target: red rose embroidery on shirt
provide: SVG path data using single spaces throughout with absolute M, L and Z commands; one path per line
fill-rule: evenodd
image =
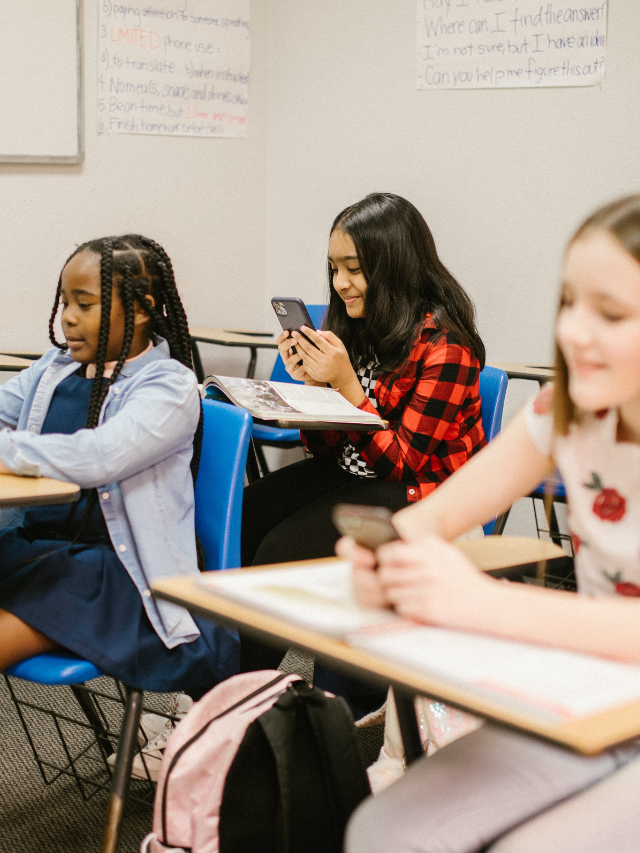
M 584 484 L 586 488 L 597 490 L 598 494 L 595 499 L 592 508 L 593 513 L 603 520 L 613 522 L 617 522 L 625 515 L 626 509 L 626 499 L 614 489 L 608 488 L 604 488 L 598 475 L 592 471 L 592 482 Z
M 616 593 L 628 597 L 640 597 L 640 586 L 633 583 L 621 580 L 622 574 L 619 572 L 612 576 L 606 573 L 606 576 L 614 586 Z
M 546 385 L 537 395 L 533 402 L 533 409 L 536 415 L 547 415 L 551 410 L 551 406 L 553 391 L 553 385 Z

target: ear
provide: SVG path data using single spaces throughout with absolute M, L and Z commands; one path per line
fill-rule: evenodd
M 138 299 L 134 299 L 134 326 L 143 326 L 151 322 L 151 317 L 142 308 Z M 155 308 L 155 302 L 154 297 L 150 294 L 146 294 L 147 299 Z

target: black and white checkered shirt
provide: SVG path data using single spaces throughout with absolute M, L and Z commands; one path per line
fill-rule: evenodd
M 378 475 L 370 468 L 367 465 L 351 442 L 347 441 L 344 446 L 342 458 L 338 462 L 344 470 L 361 477 L 374 478 Z M 365 394 L 375 408 L 378 409 L 378 402 L 374 392 L 376 380 L 373 376 L 373 371 L 375 367 L 375 362 L 370 361 L 367 365 L 358 369 L 357 374 Z

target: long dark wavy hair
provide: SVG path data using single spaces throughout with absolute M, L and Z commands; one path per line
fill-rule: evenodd
M 439 259 L 431 232 L 420 212 L 406 199 L 390 193 L 373 193 L 343 210 L 334 221 L 330 233 L 337 229 L 347 234 L 353 241 L 367 286 L 365 297 L 366 315 L 360 319 L 349 318 L 343 301 L 332 286 L 333 274 L 329 263 L 328 270 L 330 296 L 325 328 L 335 333 L 344 343 L 353 364 L 358 367 L 373 359 L 378 373 L 396 371 L 408 358 L 423 325 L 426 313 L 432 313 L 439 328 L 455 333 L 484 366 L 485 348 L 476 328 L 474 307 L 468 295 Z
M 152 338 L 158 333 L 168 341 L 171 356 L 193 371 L 191 343 L 187 319 L 177 288 L 170 258 L 160 244 L 149 238 L 134 234 L 93 240 L 80 245 L 65 262 L 65 266 L 74 257 L 82 252 L 90 252 L 100 257 L 101 300 L 101 315 L 96 362 L 96 370 L 85 428 L 95 428 L 98 424 L 100 412 L 110 386 L 116 381 L 129 354 L 134 332 L 134 300 L 151 319 L 150 327 Z M 109 379 L 103 380 L 110 327 L 111 302 L 114 289 L 120 297 L 124 308 L 125 322 L 122 348 L 112 375 Z M 55 300 L 49 323 L 49 334 L 52 344 L 63 351 L 68 347 L 55 339 L 54 324 L 59 308 L 62 280 L 61 272 L 58 282 Z M 194 483 L 197 475 L 202 440 L 203 418 L 201 410 L 199 424 L 194 439 L 192 466 Z M 147 297 L 152 295 L 154 304 Z

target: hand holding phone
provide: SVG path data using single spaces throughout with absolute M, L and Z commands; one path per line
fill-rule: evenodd
M 332 521 L 341 534 L 352 537 L 359 544 L 373 551 L 386 542 L 401 538 L 393 524 L 391 511 L 384 507 L 347 504 L 338 504 L 332 510 Z
M 301 299 L 294 297 L 275 297 L 271 299 L 271 303 L 277 316 L 283 330 L 289 332 L 296 331 L 312 343 L 308 337 L 301 330 L 303 324 L 315 332 L 315 326 L 304 303 Z M 295 353 L 295 346 L 293 349 Z

